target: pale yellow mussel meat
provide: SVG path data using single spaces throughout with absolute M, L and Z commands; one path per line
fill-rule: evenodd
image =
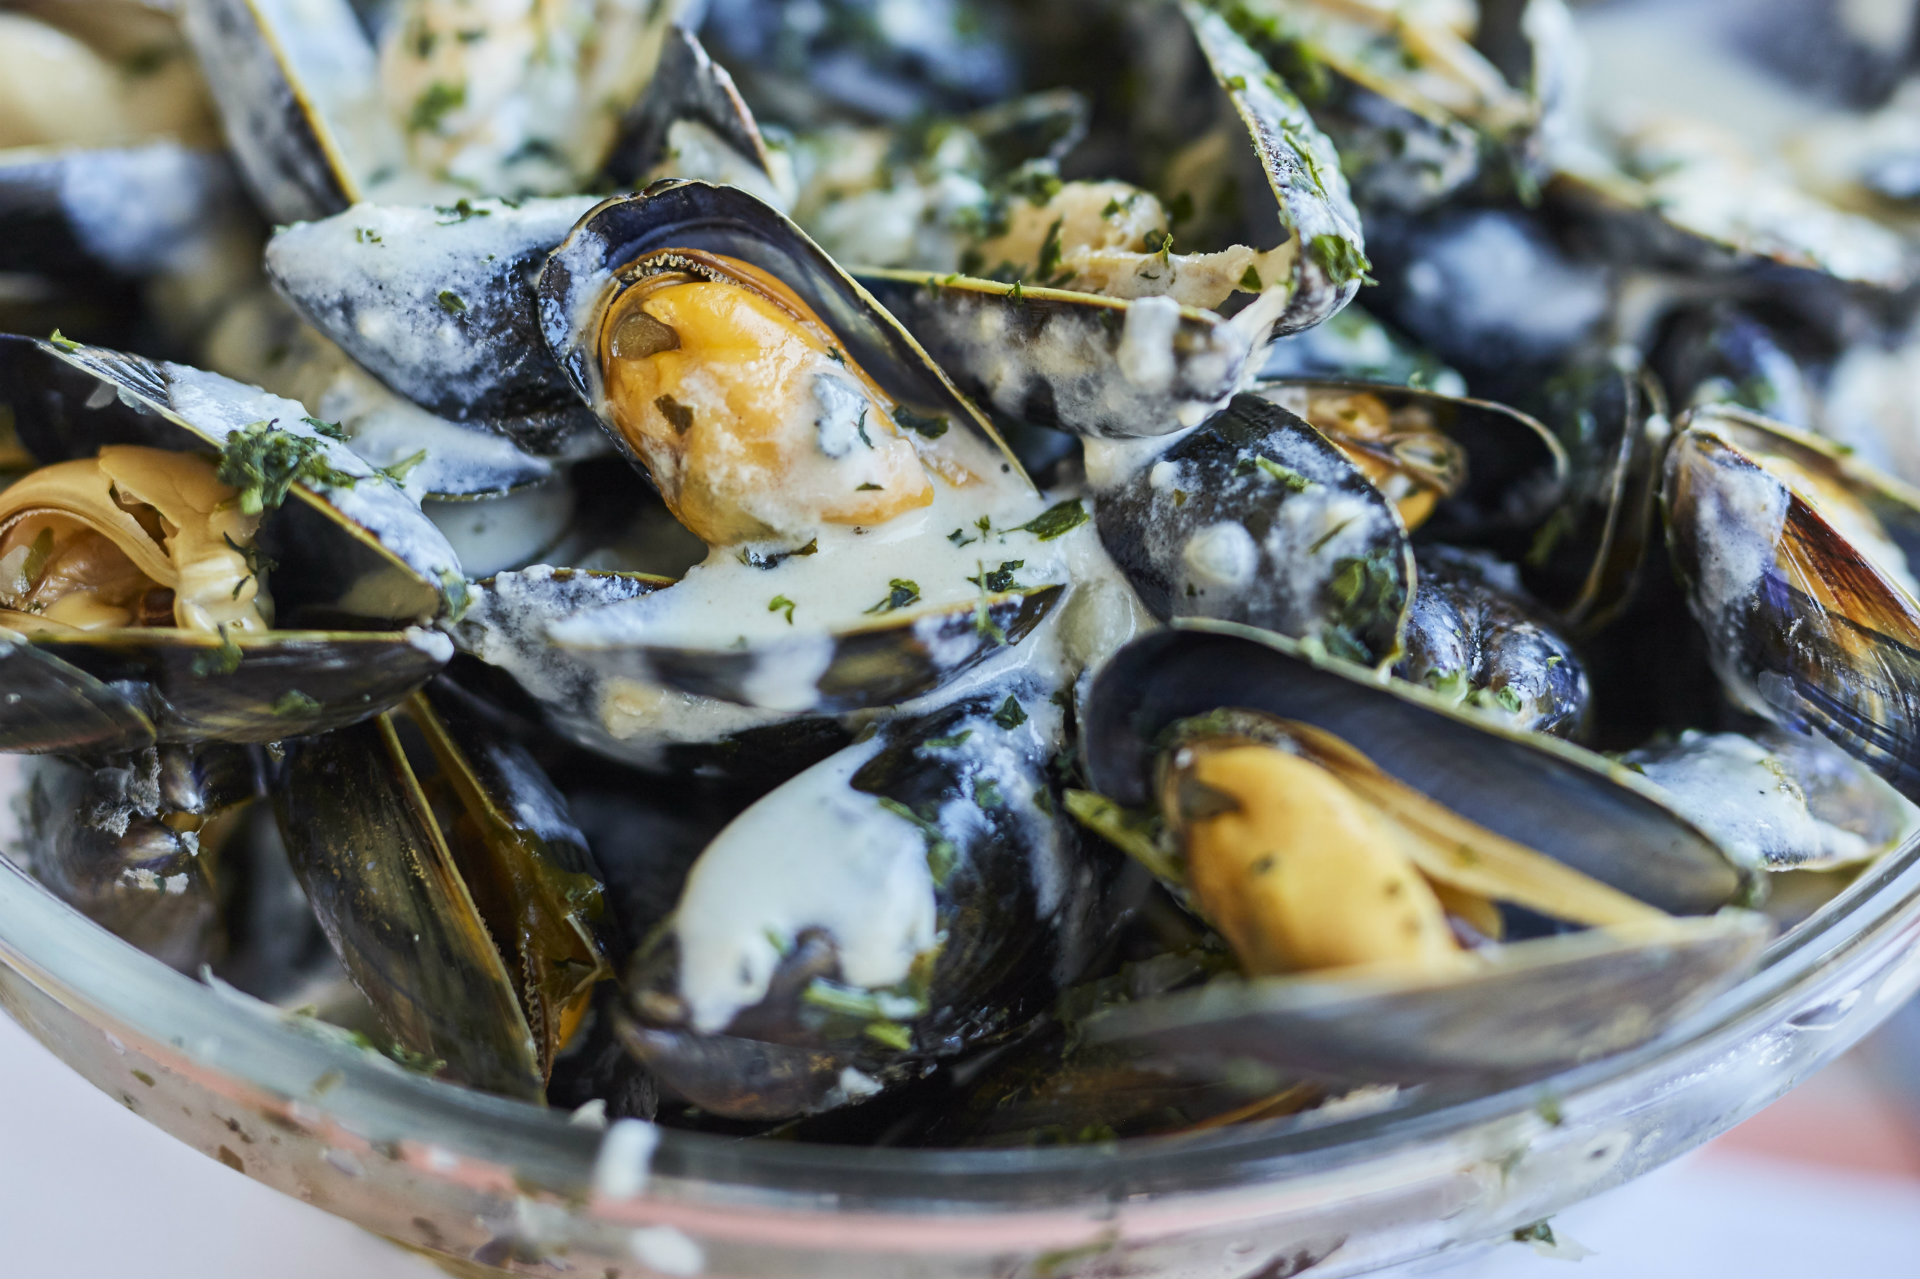
M 598 344 L 612 421 L 682 523 L 713 547 L 806 534 L 820 523 L 871 527 L 933 502 L 929 473 L 895 421 L 895 405 L 849 357 L 818 317 L 784 284 L 744 261 L 697 251 L 671 250 L 640 259 L 626 274 L 636 279 L 607 310 Z
M 1184 853 L 1187 888 L 1196 907 L 1222 932 L 1249 976 L 1368 966 L 1432 975 L 1471 970 L 1475 960 L 1467 939 L 1499 940 L 1502 929 L 1496 902 L 1514 903 L 1561 920 L 1596 927 L 1659 921 L 1664 913 L 1474 823 L 1384 774 L 1340 738 L 1306 725 L 1276 720 L 1271 741 L 1234 735 L 1198 738 L 1171 751 L 1162 770 L 1161 805 Z
M 1301 414 L 1336 445 L 1393 503 L 1409 530 L 1417 529 L 1430 517 L 1437 502 L 1459 491 L 1467 476 L 1466 450 L 1438 429 L 1428 411 L 1416 403 L 1393 407 L 1377 395 L 1354 391 L 1314 390 L 1308 396 Z
M 95 456 L 42 467 L 0 492 L 0 624 L 27 632 L 157 626 L 207 633 L 268 630 L 272 611 L 249 550 L 259 519 L 240 512 L 233 490 L 218 480 L 214 463 L 198 456 L 136 446 L 108 446 Z

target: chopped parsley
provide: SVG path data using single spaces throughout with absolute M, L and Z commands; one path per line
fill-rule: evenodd
M 1004 702 L 992 715 L 994 722 L 1003 729 L 1011 730 L 1026 722 L 1028 716 L 1015 695 L 1009 694 Z
M 1299 472 L 1263 455 L 1241 458 L 1233 468 L 1233 474 L 1237 477 L 1259 474 L 1278 483 L 1291 492 L 1300 493 L 1312 486 L 1313 481 Z
M 313 429 L 316 433 L 329 439 L 345 443 L 349 438 L 348 434 L 340 424 L 327 422 L 311 416 L 306 416 L 300 419 Z
M 473 217 L 491 216 L 492 210 L 477 207 L 469 197 L 461 197 L 453 206 L 436 206 L 436 212 L 441 215 L 440 224 L 445 225 L 461 222 Z
M 929 440 L 937 439 L 944 435 L 949 427 L 948 419 L 943 416 L 921 414 L 904 405 L 897 405 L 893 414 L 894 419 L 899 425 L 916 433 Z
M 356 242 L 364 244 L 382 244 L 382 237 L 370 227 L 358 227 L 355 233 Z
M 427 458 L 427 450 L 423 448 L 413 454 L 385 468 L 376 468 L 379 475 L 396 485 L 403 485 L 406 477 Z
M 1051 541 L 1088 522 L 1090 518 L 1079 499 L 1069 499 L 1053 506 L 1029 522 L 1018 527 L 1018 531 L 1030 532 L 1042 541 Z
M 319 439 L 292 434 L 277 427 L 277 419 L 255 422 L 232 430 L 224 446 L 217 474 L 219 481 L 237 490 L 237 500 L 243 514 L 254 515 L 279 508 L 295 482 L 351 489 L 359 478 L 339 470 L 325 458 L 325 444 Z
M 315 699 L 298 690 L 290 689 L 274 701 L 269 712 L 276 717 L 306 716 L 318 712 L 322 705 Z
M 790 626 L 794 624 L 794 611 L 797 603 L 784 595 L 776 595 L 770 602 L 768 606 L 768 612 L 780 612 L 784 610 L 786 620 Z
M 447 620 L 451 623 L 459 622 L 471 606 L 472 599 L 468 581 L 463 575 L 448 569 L 441 574 L 441 592 L 447 608 Z
M 195 658 L 190 668 L 196 676 L 230 675 L 238 669 L 244 653 L 229 635 L 225 626 L 221 625 L 218 629 L 220 643 L 218 647 Z
M 465 105 L 467 96 L 465 84 L 434 80 L 414 102 L 408 121 L 408 129 L 413 132 L 431 131 L 438 132 L 445 116 Z
M 1255 266 L 1249 265 L 1239 283 L 1239 288 L 1245 291 L 1254 292 L 1259 292 L 1265 287 Z
M 70 352 L 77 350 L 81 344 L 65 337 L 57 327 L 52 332 L 48 341 L 63 351 Z
M 908 579 L 891 579 L 889 585 L 889 592 L 886 598 L 864 611 L 867 615 L 894 611 L 917 602 L 921 598 L 918 584 Z
M 965 579 L 985 592 L 998 593 L 1021 589 L 1020 585 L 1015 579 L 1014 573 L 1024 566 L 1024 560 L 1003 561 L 996 570 L 986 571 L 982 563 L 980 574 Z
M 951 736 L 925 739 L 923 744 L 926 748 L 935 749 L 949 749 L 965 743 L 972 735 L 972 730 L 964 730 Z
M 449 314 L 460 314 L 468 311 L 468 304 L 459 294 L 449 288 L 439 292 L 437 299 L 439 306 Z
M 945 885 L 958 859 L 959 849 L 946 836 L 934 819 L 922 815 L 906 804 L 890 797 L 882 796 L 877 799 L 883 809 L 913 824 L 920 830 L 926 845 L 927 863 L 934 883 L 938 888 Z
M 1308 244 L 1308 256 L 1321 266 L 1335 286 L 1342 286 L 1356 279 L 1367 285 L 1378 283 L 1369 274 L 1371 263 L 1363 252 L 1348 239 L 1334 233 L 1325 233 L 1312 237 Z

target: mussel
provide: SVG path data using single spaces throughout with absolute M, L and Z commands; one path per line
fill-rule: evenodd
M 1743 708 L 1799 731 L 1815 730 L 1869 766 L 1910 799 L 1920 794 L 1920 751 L 1913 727 L 1920 697 L 1920 614 L 1908 554 L 1920 530 L 1920 502 L 1904 487 L 1863 467 L 1824 441 L 1733 408 L 1712 406 L 1689 413 L 1667 456 L 1662 496 L 1674 562 L 1724 688 Z
M 1099 438 L 1153 437 L 1196 425 L 1240 387 L 1257 352 L 1276 336 L 1308 328 L 1338 312 L 1360 287 L 1367 265 L 1359 224 L 1333 153 L 1297 97 L 1220 15 L 1194 2 L 1154 8 L 1163 32 L 1150 40 L 1164 50 L 1142 76 L 1187 65 L 1152 101 L 1204 103 L 1203 118 L 1153 132 L 1166 150 L 1161 196 L 1122 183 L 1043 180 L 992 207 L 989 229 L 955 276 L 950 267 L 856 272 L 954 374 L 961 386 L 1007 416 Z M 1174 253 L 1175 228 L 1226 243 L 1210 252 Z
M 596 983 L 611 974 L 604 940 L 603 891 L 592 857 L 557 792 L 522 746 L 495 738 L 468 698 L 441 684 L 375 720 L 286 745 L 274 798 L 289 858 L 342 964 L 404 1050 L 453 1080 L 508 1095 L 538 1099 L 557 1054 L 578 1029 Z
M 936 1062 L 1007 1039 L 1080 972 L 1099 942 L 1098 910 L 1105 891 L 1053 797 L 1048 769 L 1063 727 L 1058 709 L 1024 689 L 890 722 L 867 741 L 831 757 L 748 808 L 700 855 L 674 914 L 634 960 L 621 1032 L 627 1044 L 670 1091 L 710 1114 L 765 1119 L 832 1110 L 926 1073 Z
M 1135 641 L 1102 670 L 1088 703 L 1085 765 L 1098 796 L 1075 796 L 1075 808 L 1101 828 L 1141 832 L 1140 818 L 1116 826 L 1114 804 L 1146 811 L 1161 872 L 1175 874 L 1188 901 L 1226 936 L 1246 978 L 1130 1006 L 1088 1027 L 1092 1036 L 1150 1043 L 1157 1053 L 1188 1059 L 1211 1053 L 1350 1078 L 1412 1079 L 1537 1072 L 1635 1044 L 1743 975 L 1769 933 L 1764 921 L 1740 912 L 1691 921 L 1666 912 L 1709 913 L 1744 896 L 1747 881 L 1723 852 L 1627 771 L 1556 741 L 1456 715 L 1431 696 L 1402 684 L 1378 685 L 1353 666 L 1307 659 L 1294 644 L 1241 627 L 1189 624 Z M 1590 931 L 1496 946 L 1515 907 Z
M 446 541 L 399 490 L 307 422 L 303 407 L 202 372 L 69 343 L 0 338 L 0 397 L 22 451 L 41 466 L 0 494 L 5 546 L 5 666 L 13 696 L 0 717 L 0 738 L 11 751 L 124 754 L 160 741 L 270 741 L 344 725 L 376 713 L 430 677 L 452 654 L 445 637 L 422 628 L 451 610 L 465 583 Z

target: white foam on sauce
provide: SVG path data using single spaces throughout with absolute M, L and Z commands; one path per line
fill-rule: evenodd
M 721 1032 L 739 1011 L 760 1002 L 782 957 L 781 945 L 808 928 L 824 929 L 836 939 L 841 976 L 850 984 L 871 989 L 897 985 L 908 977 L 915 959 L 936 945 L 936 900 L 923 832 L 914 823 L 880 808 L 878 798 L 851 790 L 848 779 L 878 750 L 878 741 L 834 755 L 749 807 L 720 833 L 694 865 L 672 923 L 681 954 L 680 989 L 696 1031 Z
M 1689 730 L 1681 739 L 1678 751 L 1633 761 L 1646 779 L 1660 788 L 1677 810 L 1705 832 L 1741 866 L 1758 869 L 1773 864 L 1835 864 L 1863 860 L 1880 851 L 1859 834 L 1823 821 L 1810 810 L 1808 797 L 1789 765 L 1758 742 L 1739 733 L 1708 734 Z
M 1182 558 L 1192 578 L 1204 584 L 1233 589 L 1243 587 L 1251 581 L 1259 565 L 1259 549 L 1250 532 L 1239 522 L 1223 521 L 1201 529 L 1189 538 L 1182 553 Z

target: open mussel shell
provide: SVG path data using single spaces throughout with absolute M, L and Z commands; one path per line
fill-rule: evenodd
M 43 759 L 32 764 L 21 818 L 31 870 L 55 894 L 111 932 L 178 970 L 190 972 L 218 958 L 225 939 L 222 916 L 225 893 L 222 845 L 232 826 L 218 820 L 258 796 L 260 784 L 256 755 L 247 748 L 219 744 L 196 748 L 162 747 L 86 765 Z
M 1275 635 L 1216 622 L 1182 621 L 1175 628 L 1141 637 L 1122 649 L 1098 675 L 1085 705 L 1083 750 L 1090 786 L 1119 805 L 1148 808 L 1164 730 L 1181 720 L 1225 708 L 1246 708 L 1317 727 L 1347 742 L 1386 774 L 1422 794 L 1440 797 L 1455 813 L 1654 907 L 1680 915 L 1714 911 L 1744 896 L 1748 880 L 1720 849 L 1629 769 L 1555 739 L 1457 711 L 1432 693 L 1404 682 L 1384 683 L 1352 664 L 1309 658 L 1298 644 Z
M 288 743 L 275 801 L 289 858 L 339 958 L 402 1048 L 462 1084 L 532 1100 L 539 1099 L 554 1057 L 578 1025 L 594 985 L 609 973 L 598 931 L 602 890 L 591 856 L 557 791 L 522 748 L 489 732 L 457 689 L 438 687 L 395 712 L 328 735 Z
M 430 677 L 453 653 L 444 637 L 419 628 L 447 609 L 446 591 L 465 585 L 450 547 L 412 503 L 344 447 L 314 434 L 299 405 L 197 370 L 88 347 L 0 336 L 0 406 L 10 412 L 20 446 L 42 465 L 92 455 L 107 444 L 138 444 L 203 453 L 221 450 L 233 430 L 267 420 L 308 443 L 329 464 L 332 484 L 298 482 L 263 524 L 256 544 L 279 563 L 273 574 L 280 629 L 227 637 L 157 627 L 39 634 L 10 643 L 0 657 L 17 698 L 0 707 L 0 741 L 9 751 L 123 753 L 159 741 L 270 741 L 331 729 L 378 712 Z
M 1617 141 L 1612 158 L 1590 148 L 1566 151 L 1547 191 L 1551 201 L 1566 216 L 1586 223 L 1604 249 L 1621 261 L 1669 267 L 1695 275 L 1745 276 L 1750 281 L 1808 295 L 1826 285 L 1895 295 L 1912 287 L 1918 260 L 1899 234 L 1868 218 L 1833 207 L 1739 151 L 1737 140 L 1695 125 L 1663 121 Z M 1748 199 L 1726 200 L 1730 188 L 1749 192 Z
M 1509 945 L 1468 975 L 1402 975 L 1384 969 L 1248 980 L 1218 980 L 1198 989 L 1141 1002 L 1090 1021 L 1085 1032 L 1092 1041 L 1131 1044 L 1159 1057 L 1225 1069 L 1238 1062 L 1349 1081 L 1420 1082 L 1513 1080 L 1543 1075 L 1645 1042 L 1731 986 L 1754 967 L 1772 931 L 1763 915 L 1735 911 L 1714 916 L 1610 927 Z
M 1099 439 L 1159 436 L 1192 426 L 1223 405 L 1244 379 L 1248 364 L 1274 337 L 1312 327 L 1337 312 L 1358 290 L 1366 262 L 1359 225 L 1334 153 L 1298 100 L 1221 17 L 1192 3 L 1172 13 L 1235 127 L 1247 139 L 1244 189 L 1263 193 L 1244 231 L 1244 244 L 1293 243 L 1292 269 L 1281 278 L 1263 279 L 1232 317 L 1152 295 L 1126 298 L 925 271 L 859 269 L 856 276 L 892 308 L 966 391 L 1012 418 Z M 1168 268 L 1142 253 L 1140 274 L 1155 277 Z
M 392 626 L 427 622 L 449 609 L 444 583 L 461 578 L 452 549 L 400 488 L 380 478 L 350 449 L 315 432 L 302 405 L 198 369 L 83 345 L 0 335 L 0 402 L 10 408 L 19 442 L 42 464 L 91 455 L 107 444 L 138 444 L 184 451 L 219 453 L 234 431 L 263 422 L 311 444 L 335 482 L 301 479 L 292 484 L 286 503 L 267 520 L 261 541 L 279 563 L 278 615 L 283 620 L 326 617 Z
M 1570 498 L 1538 523 L 1524 552 L 1509 556 L 1522 562 L 1528 588 L 1571 626 L 1589 635 L 1619 617 L 1632 601 L 1649 546 L 1655 537 L 1662 460 L 1671 429 L 1661 385 L 1633 354 L 1618 350 L 1571 368 L 1548 384 L 1537 410 L 1542 418 L 1556 424 L 1561 445 L 1572 460 Z
M 664 162 L 692 163 L 707 171 L 681 171 L 675 175 L 724 182 L 750 189 L 763 198 L 774 198 L 780 185 L 767 143 L 728 71 L 713 60 L 692 30 L 676 25 L 664 37 L 659 61 L 643 95 L 622 122 L 620 133 L 604 165 L 605 175 L 622 188 L 640 184 Z M 696 150 L 692 156 L 678 149 L 681 142 Z
M 1848 459 L 1831 445 L 1745 412 L 1715 405 L 1688 415 L 1668 454 L 1663 496 L 1671 553 L 1722 684 L 1740 705 L 1790 728 L 1815 729 L 1870 767 L 1910 799 L 1920 793 L 1920 608 L 1911 585 L 1912 550 L 1920 547 L 1920 497 Z
M 1373 664 L 1396 654 L 1416 574 L 1405 527 L 1391 501 L 1337 448 L 1303 419 L 1265 399 L 1243 393 L 1203 425 L 1150 453 L 1153 444 L 1087 442 L 1087 458 L 1098 529 L 1108 552 L 1155 617 L 1214 617 L 1315 640 L 1334 652 Z
M 1536 529 L 1567 496 L 1569 465 L 1565 450 L 1546 427 L 1532 416 L 1501 404 L 1408 387 L 1328 379 L 1290 378 L 1260 381 L 1251 392 L 1301 416 L 1367 469 L 1375 468 L 1435 494 L 1430 513 L 1423 514 L 1418 531 L 1423 539 L 1472 545 L 1514 558 L 1525 551 Z M 1384 432 L 1373 428 L 1383 413 L 1389 422 Z
M 965 398 L 913 337 L 796 225 L 757 198 L 736 188 L 663 178 L 638 195 L 607 199 L 583 217 L 547 261 L 538 282 L 540 331 L 579 396 L 604 414 L 604 386 L 597 353 L 602 316 L 630 282 L 616 275 L 622 267 L 652 252 L 669 249 L 698 250 L 735 258 L 763 270 L 795 292 L 842 344 L 846 353 L 894 401 L 921 416 L 972 428 L 1013 460 L 991 423 Z
M 1033 687 L 1011 696 L 977 698 L 883 726 L 873 741 L 848 748 L 764 797 L 721 832 L 696 863 L 672 919 L 634 959 L 620 1032 L 628 1046 L 671 1092 L 709 1112 L 739 1118 L 778 1118 L 836 1108 L 921 1074 L 931 1062 L 1006 1040 L 1078 975 L 1098 941 L 1097 911 L 1104 891 L 1051 797 L 1047 763 L 1061 738 L 1060 716 Z M 1017 720 L 1007 709 L 1009 699 L 1027 708 Z
M 590 415 L 583 411 L 541 339 L 532 284 L 546 256 L 593 204 L 590 196 L 511 202 L 474 198 L 449 206 L 363 206 L 277 232 L 267 247 L 265 265 L 276 287 L 304 317 L 388 388 L 438 416 L 497 430 L 531 452 L 548 455 L 589 453 L 601 445 Z
M 347 0 L 192 0 L 182 5 L 183 27 L 207 74 L 228 141 L 243 176 L 263 212 L 277 224 L 326 217 L 358 203 L 376 171 L 405 168 L 405 143 L 379 101 L 377 53 Z

